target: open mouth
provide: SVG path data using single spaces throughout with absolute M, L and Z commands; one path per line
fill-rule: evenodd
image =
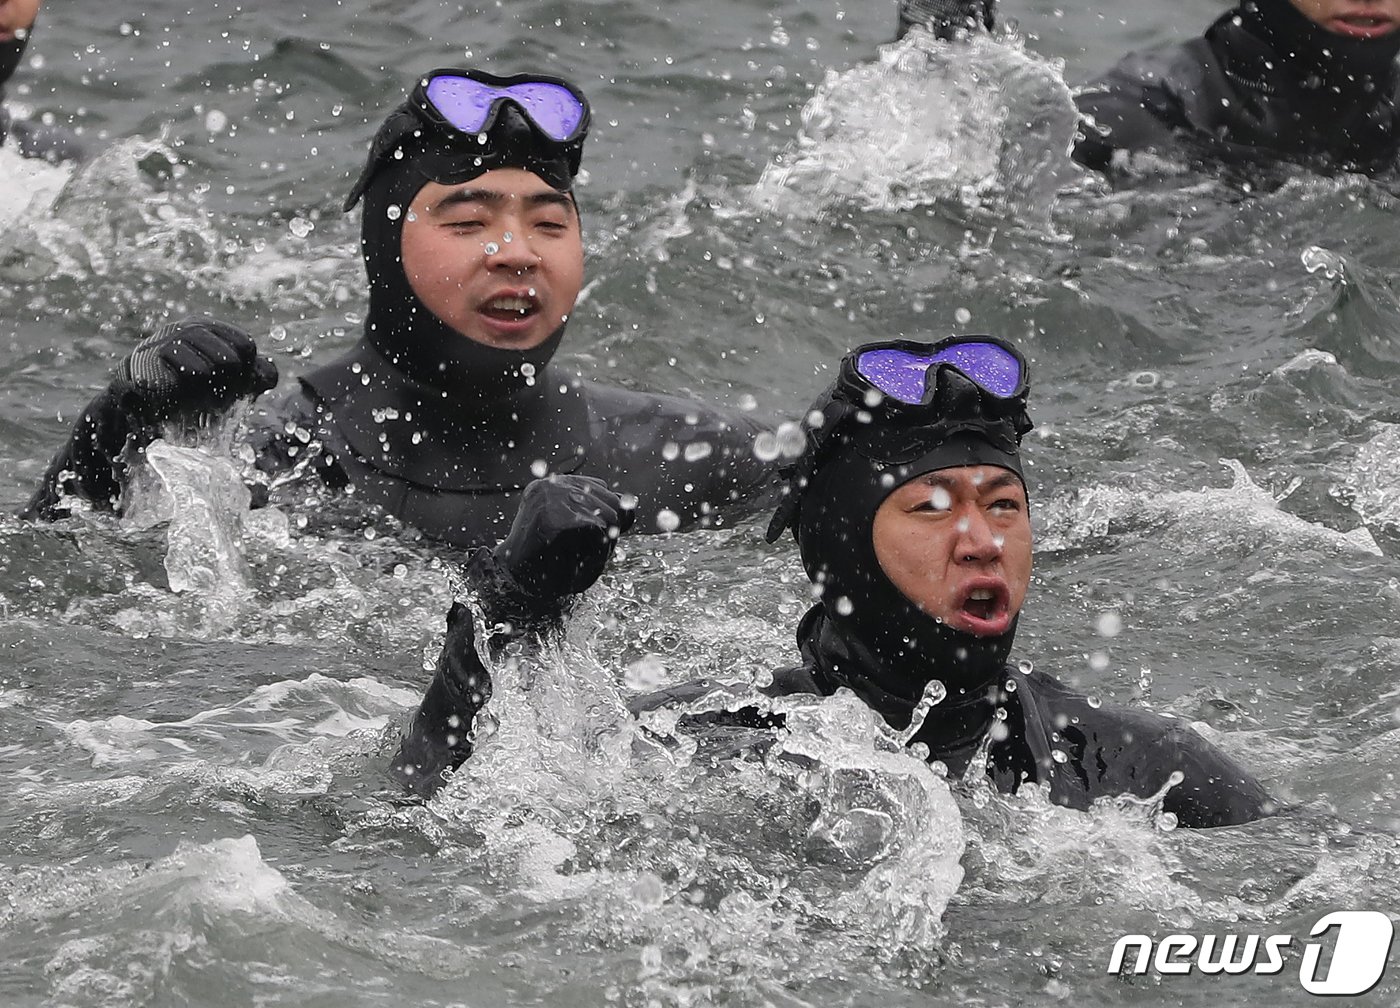
M 494 296 L 483 303 L 478 310 L 482 314 L 494 320 L 502 322 L 516 322 L 528 320 L 541 311 L 539 300 L 531 293 L 507 293 Z
M 957 608 L 958 622 L 963 624 L 962 629 L 981 635 L 995 635 L 1005 632 L 1010 623 L 1009 606 L 1009 592 L 1004 584 L 989 579 L 967 586 L 964 590 Z

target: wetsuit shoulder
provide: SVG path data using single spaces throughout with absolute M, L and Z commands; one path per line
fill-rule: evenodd
M 615 490 L 637 496 L 639 525 L 663 527 L 663 511 L 675 516 L 671 527 L 719 526 L 769 507 L 778 493 L 775 463 L 760 460 L 754 450 L 755 438 L 766 429 L 760 421 L 746 414 L 687 399 L 585 381 L 579 386 L 588 408 L 593 432 L 590 452 L 596 475 L 605 476 Z
M 1182 721 L 1145 711 L 1108 705 L 1097 706 L 1049 675 L 1035 672 L 1019 676 L 1018 704 L 1024 724 L 1025 740 L 1037 764 L 1040 779 L 1049 779 L 1053 799 L 1082 809 L 1098 798 L 1127 794 L 1146 798 L 1163 790 L 1174 772 L 1183 777 L 1167 794 L 1163 809 L 1174 814 L 1183 827 L 1206 827 L 1241 824 L 1271 813 L 1273 804 L 1264 788 L 1250 773 Z
M 1086 167 L 1103 172 L 1111 170 L 1114 151 L 1163 151 L 1173 146 L 1181 131 L 1192 128 L 1185 97 L 1198 91 L 1211 60 L 1210 50 L 1202 38 L 1129 53 L 1109 70 L 1080 89 L 1074 97 L 1082 119 L 1072 157 Z

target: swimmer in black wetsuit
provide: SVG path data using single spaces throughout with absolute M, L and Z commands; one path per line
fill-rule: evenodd
M 1350 171 L 1377 174 L 1394 169 L 1400 156 L 1400 79 L 1395 62 L 1400 49 L 1400 0 L 1245 0 L 1216 20 L 1200 38 L 1128 55 L 1108 72 L 1079 90 L 1075 98 L 1082 118 L 1072 157 L 1091 170 L 1113 173 L 1117 154 L 1150 151 L 1166 155 L 1183 154 L 1197 166 L 1230 165 L 1259 168 L 1281 161 L 1323 172 Z M 994 0 L 901 0 L 899 36 L 918 25 L 947 38 L 966 24 L 992 25 Z
M 431 537 L 465 547 L 495 543 L 506 532 L 524 486 L 545 473 L 591 473 L 620 494 L 635 495 L 641 530 L 652 532 L 719 524 L 756 509 L 777 492 L 773 463 L 756 458 L 752 443 L 763 427 L 748 416 L 685 399 L 601 385 L 550 367 L 584 279 L 580 217 L 572 190 L 590 120 L 588 103 L 573 84 L 544 75 L 495 76 L 471 70 L 439 70 L 428 74 L 381 126 L 345 210 L 363 199 L 361 241 L 370 290 L 364 336 L 347 355 L 302 377 L 290 395 L 251 416 L 256 465 L 269 483 L 291 470 L 309 473 L 315 490 L 353 487 L 354 500 L 378 507 Z M 124 456 L 149 442 L 160 424 L 219 412 L 276 384 L 276 370 L 245 333 L 221 323 L 186 319 L 143 342 L 122 365 L 112 386 L 88 406 L 70 441 L 54 460 L 24 514 L 49 519 L 66 513 L 65 496 L 78 496 L 105 510 L 118 506 L 126 475 Z
M 82 147 L 72 133 L 55 126 L 49 126 L 26 119 L 13 120 L 8 111 L 0 103 L 0 145 L 12 146 L 25 158 L 40 158 L 53 162 L 77 160 L 83 156 Z M 4 102 L 4 87 L 18 68 L 30 38 L 41 0 L 0 0 L 0 102 Z
M 822 423 L 809 429 L 807 451 L 789 471 L 789 494 L 769 526 L 770 541 L 793 528 L 805 568 L 822 595 L 797 628 L 802 665 L 776 673 L 767 695 L 828 694 L 846 686 L 895 728 L 906 731 L 930 682 L 941 695 L 912 738 L 959 775 L 985 754 L 986 772 L 1001 791 L 1014 792 L 1026 781 L 1043 784 L 1057 804 L 1083 809 L 1099 798 L 1127 795 L 1147 798 L 1169 787 L 1163 807 L 1187 827 L 1233 825 L 1269 814 L 1272 801 L 1254 777 L 1180 721 L 1138 710 L 1103 706 L 1039 671 L 1026 671 L 1008 662 L 1031 571 L 1031 530 L 1019 443 L 1028 429 L 1026 363 L 1010 344 L 987 337 L 957 337 L 932 345 L 899 341 L 865 346 L 845 358 L 837 383 L 812 408 Z M 432 794 L 448 770 L 470 755 L 472 719 L 490 694 L 490 676 L 476 654 L 471 616 L 459 605 L 450 613 L 447 642 L 436 673 L 391 771 L 419 794 Z M 560 613 L 558 599 L 510 597 L 509 559 L 481 556 L 477 571 L 485 617 L 513 621 L 518 630 L 550 624 Z M 569 542 L 593 541 L 575 571 L 601 570 L 611 545 L 596 528 L 574 526 Z M 565 537 L 522 512 L 516 536 L 542 554 Z M 639 698 L 637 710 L 698 697 L 710 688 L 702 682 Z M 780 728 L 781 717 L 747 707 L 732 716 L 739 723 Z

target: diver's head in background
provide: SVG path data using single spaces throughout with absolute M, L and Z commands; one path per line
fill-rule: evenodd
M 1371 92 L 1380 82 L 1394 79 L 1396 57 L 1400 52 L 1400 0 L 1243 0 L 1237 16 L 1250 33 L 1264 40 L 1285 61 L 1295 66 L 1304 80 L 1314 79 L 1319 87 L 1346 95 Z
M 883 692 L 915 700 L 929 680 L 939 679 L 952 688 L 975 689 L 998 677 L 1009 653 L 1031 571 L 1031 534 L 1019 444 L 1031 425 L 1025 410 L 1029 386 L 1026 362 L 1012 344 L 991 337 L 965 336 L 931 344 L 897 341 L 863 346 L 844 358 L 839 379 L 812 407 L 806 451 L 788 471 L 788 495 L 769 528 L 770 542 L 791 525 L 807 574 L 819 588 L 822 617 L 828 627 L 864 656 L 865 667 L 844 673 L 874 679 Z
M 1292 6 L 1314 23 L 1337 35 L 1362 40 L 1377 39 L 1400 31 L 1400 0 L 1290 0 Z M 1266 0 L 1265 6 L 1269 6 L 1273 0 Z
M 521 387 L 551 359 L 583 282 L 583 257 L 579 216 L 572 192 L 591 116 L 583 93 L 563 79 L 530 73 L 501 77 L 474 70 L 436 70 L 420 78 L 409 98 L 391 113 L 374 138 L 366 165 L 345 204 L 348 211 L 363 197 L 361 241 L 370 287 L 366 337 L 390 362 L 418 380 L 448 392 L 490 397 Z

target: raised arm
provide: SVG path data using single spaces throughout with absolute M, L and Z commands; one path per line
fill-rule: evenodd
M 618 537 L 632 525 L 633 514 L 601 479 L 566 474 L 534 481 L 524 489 L 517 515 L 506 538 L 493 549 L 479 549 L 468 563 L 466 574 L 488 626 L 504 627 L 489 640 L 493 648 L 522 636 L 538 640 L 560 627 L 569 602 L 597 581 L 612 554 Z M 448 774 L 470 756 L 475 718 L 492 694 L 490 674 L 478 653 L 472 609 L 455 602 L 448 613 L 446 640 L 433 679 L 391 765 L 390 774 L 409 791 L 428 798 L 441 786 Z
M 939 38 L 950 39 L 958 32 L 981 25 L 990 31 L 994 25 L 995 0 L 901 0 L 898 7 L 899 17 L 897 38 L 903 38 L 913 27 L 920 27 L 932 32 Z
M 160 433 L 161 425 L 199 420 L 228 410 L 238 398 L 251 398 L 277 385 L 277 367 L 271 359 L 259 356 L 253 339 L 239 328 L 210 319 L 189 318 L 167 325 L 143 341 L 120 363 L 109 386 L 84 408 L 67 443 L 57 452 L 20 517 L 50 520 L 68 515 L 64 497 L 80 497 L 97 510 L 117 510 L 127 479 L 126 452 L 143 450 Z

